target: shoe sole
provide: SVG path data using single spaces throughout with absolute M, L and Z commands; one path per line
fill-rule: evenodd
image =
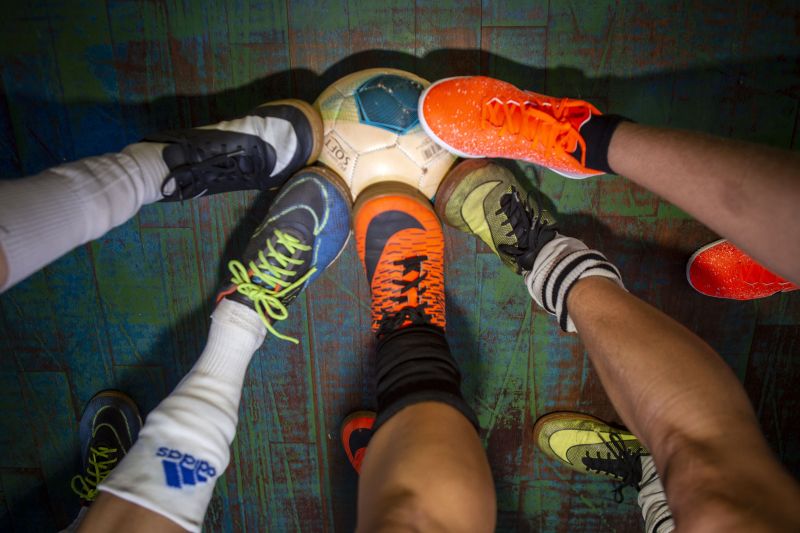
M 281 105 L 288 105 L 294 107 L 303 113 L 310 125 L 313 135 L 313 142 L 311 154 L 306 163 L 307 166 L 313 163 L 318 159 L 323 144 L 324 128 L 322 119 L 317 110 L 310 104 L 304 101 L 297 99 L 284 99 L 270 102 L 264 106 Z
M 492 161 L 488 159 L 469 159 L 458 164 L 450 170 L 441 183 L 437 191 L 435 198 L 434 209 L 439 219 L 449 226 L 461 229 L 460 227 L 449 222 L 446 216 L 446 206 L 455 190 L 464 178 L 472 172 L 492 164 Z
M 419 190 L 411 186 L 401 182 L 391 181 L 385 181 L 368 186 L 362 191 L 357 198 L 353 207 L 353 220 L 355 220 L 360 209 L 370 200 L 381 197 L 401 195 L 414 198 L 436 215 L 429 199 L 422 194 Z

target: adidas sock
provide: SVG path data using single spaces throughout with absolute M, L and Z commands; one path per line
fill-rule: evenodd
M 376 373 L 377 417 L 373 428 L 374 432 L 391 417 L 406 407 L 420 402 L 433 401 L 444 403 L 458 410 L 479 430 L 479 425 L 474 412 L 464 400 L 460 390 L 461 376 L 456 362 L 453 358 L 443 332 L 437 328 L 426 326 L 411 326 L 394 331 L 380 340 L 377 349 Z
M 642 480 L 639 484 L 640 488 L 638 496 L 638 500 L 645 522 L 645 533 L 668 533 L 674 530 L 675 526 L 671 511 L 668 506 L 665 491 L 655 468 L 655 464 L 651 456 L 641 456 L 642 468 Z
M 8 279 L 0 288 L 2 292 L 76 247 L 96 238 L 133 217 L 142 205 L 159 200 L 161 183 L 168 170 L 160 155 L 161 145 L 150 143 L 138 143 L 126 147 L 122 152 L 87 158 L 48 169 L 36 175 L 20 179 L 0 181 L 0 252 L 5 256 L 8 266 Z
M 245 374 L 252 356 L 263 342 L 266 331 L 258 316 L 252 309 L 233 301 L 222 300 L 215 309 L 206 347 L 193 368 L 169 396 L 150 413 L 134 446 L 98 489 L 108 492 L 166 517 L 189 531 L 199 532 L 218 477 L 223 473 L 229 462 L 229 447 L 234 437 L 238 418 L 238 410 Z
M 538 305 L 551 314 L 557 317 L 562 330 L 569 332 L 577 332 L 574 324 L 568 313 L 567 298 L 576 281 L 591 276 L 601 276 L 612 280 L 624 289 L 619 271 L 599 252 L 590 249 L 580 240 L 557 234 L 554 238 L 541 249 L 534 262 L 533 269 L 525 275 L 524 279 L 529 292 Z

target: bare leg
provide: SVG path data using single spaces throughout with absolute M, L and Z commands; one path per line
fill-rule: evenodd
M 800 530 L 800 488 L 775 459 L 763 437 L 745 392 L 730 369 L 709 346 L 681 325 L 606 279 L 590 277 L 577 281 L 567 299 L 568 309 L 608 395 L 623 420 L 650 449 L 665 485 L 669 503 L 679 529 L 701 531 L 723 531 Z
M 690 132 L 664 129 L 623 122 L 614 133 L 609 147 L 608 162 L 616 172 L 647 188 L 683 209 L 721 235 L 731 241 L 774 272 L 796 283 L 800 282 L 800 226 L 797 222 L 797 207 L 800 203 L 800 155 L 792 152 Z
M 390 531 L 404 530 L 427 531 L 494 531 L 496 516 L 495 492 L 492 477 L 483 447 L 473 426 L 459 411 L 443 403 L 427 402 L 411 405 L 390 418 L 375 434 L 370 442 L 362 467 L 358 495 L 358 531 Z

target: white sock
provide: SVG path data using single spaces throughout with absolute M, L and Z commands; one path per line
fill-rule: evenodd
M 524 279 L 529 292 L 538 305 L 550 314 L 557 316 L 561 329 L 573 333 L 577 331 L 573 321 L 569 316 L 566 303 L 569 292 L 576 281 L 591 276 L 601 276 L 612 280 L 624 289 L 619 272 L 601 253 L 590 249 L 580 240 L 556 234 L 555 238 L 545 245 L 536 257 L 532 270 L 524 275 Z
M 193 368 L 169 396 L 150 413 L 135 444 L 122 461 L 99 487 L 99 491 L 105 491 L 162 515 L 190 531 L 200 531 L 216 480 L 223 473 L 229 462 L 229 447 L 234 437 L 238 418 L 238 410 L 245 374 L 252 356 L 264 340 L 266 330 L 255 311 L 237 302 L 223 300 L 215 309 L 206 347 Z
M 645 533 L 668 533 L 674 530 L 675 526 L 671 511 L 668 506 L 665 491 L 655 468 L 655 464 L 651 456 L 641 456 L 642 468 L 642 479 L 638 496 L 638 500 L 645 522 Z
M 133 217 L 142 205 L 159 200 L 162 196 L 160 190 L 161 184 L 168 171 L 161 157 L 162 145 L 153 143 L 138 143 L 126 147 L 122 152 L 87 158 L 48 169 L 36 175 L 14 180 L 0 180 L 0 252 L 6 259 L 9 271 L 7 280 L 0 288 L 2 292 L 76 247 L 96 238 Z

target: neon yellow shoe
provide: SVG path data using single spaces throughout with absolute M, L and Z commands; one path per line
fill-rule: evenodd
M 539 449 L 549 457 L 562 463 L 577 472 L 600 474 L 622 482 L 623 486 L 631 485 L 637 488 L 642 478 L 642 464 L 641 457 L 651 455 L 635 435 L 625 430 L 614 428 L 592 416 L 571 412 L 556 412 L 541 417 L 533 427 L 534 438 Z
M 518 273 L 532 270 L 534 261 L 542 247 L 556 236 L 556 225 L 554 219 L 533 194 L 528 194 L 509 169 L 489 160 L 474 159 L 465 161 L 455 166 L 443 180 L 436 194 L 435 209 L 439 218 L 449 225 L 464 232 L 476 235 L 488 245 L 498 255 L 505 265 Z

